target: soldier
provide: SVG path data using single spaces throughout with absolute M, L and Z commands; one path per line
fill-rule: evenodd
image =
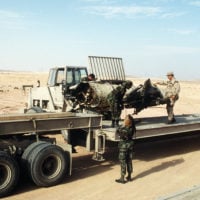
M 86 77 L 82 78 L 81 81 L 95 81 L 96 79 L 95 75 L 92 73 L 90 74 Z
M 88 75 L 88 81 L 95 81 L 96 79 L 95 75 L 92 73 Z
M 115 123 L 117 127 L 118 125 L 119 127 L 119 123 L 121 112 L 123 108 L 123 103 L 122 101 L 125 93 L 128 88 L 129 90 L 132 86 L 132 82 L 131 81 L 127 81 L 123 83 L 119 86 L 111 91 L 108 95 L 107 99 L 110 106 L 111 112 L 112 122 L 111 126 L 114 127 L 115 127 Z
M 176 122 L 174 115 L 174 105 L 175 103 L 178 99 L 179 98 L 180 86 L 179 82 L 175 79 L 174 74 L 173 72 L 168 72 L 167 75 L 168 81 L 158 82 L 155 84 L 166 85 L 165 95 L 166 107 L 167 112 L 168 116 L 168 122 L 166 123 L 170 124 Z
M 118 143 L 119 153 L 119 159 L 121 167 L 121 177 L 118 179 L 116 179 L 116 182 L 124 184 L 125 182 L 126 184 L 125 178 L 124 178 L 126 174 L 126 170 L 127 168 L 128 176 L 126 177 L 127 181 L 131 181 L 131 176 L 133 169 L 132 163 L 133 155 L 133 147 L 134 145 L 133 136 L 136 132 L 135 123 L 133 118 L 131 115 L 127 115 L 124 120 L 124 126 L 122 126 L 117 129 L 117 133 L 119 134 L 120 138 L 119 145 Z

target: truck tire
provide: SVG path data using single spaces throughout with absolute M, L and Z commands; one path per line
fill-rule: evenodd
M 23 153 L 21 159 L 22 157 L 22 162 L 25 163 L 27 162 L 27 159 L 30 155 L 33 150 L 39 146 L 47 142 L 41 141 L 37 141 L 39 142 L 35 142 L 31 144 L 27 147 Z
M 68 159 L 66 154 L 62 148 L 56 145 L 51 145 L 53 144 L 47 145 L 43 144 L 34 149 L 28 159 L 29 165 L 30 174 L 33 181 L 36 185 L 40 186 L 44 186 L 46 187 L 55 185 L 61 182 L 66 175 L 67 174 L 68 166 Z
M 25 150 L 22 155 L 21 159 L 22 169 L 24 169 L 24 174 L 25 176 L 29 176 L 30 178 L 30 170 L 29 166 L 28 159 L 30 156 L 33 150 L 41 145 L 46 144 L 48 143 L 43 141 L 37 141 L 39 142 L 35 142 L 29 145 Z M 48 144 L 50 144 L 49 142 Z
M 15 187 L 18 182 L 19 178 L 19 166 L 17 162 L 12 156 L 5 152 L 1 151 L 0 152 L 0 197 L 6 196 L 7 195 L 11 193 Z

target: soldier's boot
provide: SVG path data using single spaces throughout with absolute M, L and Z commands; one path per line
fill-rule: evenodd
M 131 181 L 132 180 L 131 177 L 131 173 L 128 173 L 128 176 L 126 178 L 127 181 Z
M 114 180 L 118 183 L 120 183 L 125 184 L 126 182 L 123 175 L 122 174 L 121 178 Z
M 112 120 L 111 127 L 115 127 L 115 120 Z

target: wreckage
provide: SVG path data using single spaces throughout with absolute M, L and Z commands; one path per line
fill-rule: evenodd
M 91 81 L 89 82 L 83 82 L 79 83 L 75 88 L 74 86 L 71 90 L 71 94 L 74 98 L 73 104 L 73 108 L 90 110 L 105 115 L 109 115 L 110 110 L 109 103 L 107 99 L 109 93 L 121 84 L 113 84 L 108 82 L 96 81 Z M 162 103 L 163 105 L 163 100 L 164 98 L 161 90 L 157 87 L 152 84 L 150 79 L 148 79 L 143 83 L 145 84 L 140 84 L 139 86 L 135 87 L 134 86 L 126 92 L 124 96 L 123 101 L 124 108 L 133 108 L 135 114 L 148 107 L 154 106 L 158 105 Z
M 40 112 L 44 111 L 49 112 L 63 112 L 68 111 L 83 112 L 81 111 L 92 112 L 102 114 L 105 118 L 110 119 L 110 115 L 111 113 L 109 103 L 107 99 L 108 95 L 112 90 L 126 82 L 125 74 L 123 65 L 122 58 L 89 56 L 89 68 L 81 66 L 70 66 L 51 68 L 49 74 L 48 82 L 46 87 L 34 87 L 30 90 L 27 108 L 34 112 Z M 143 84 L 128 90 L 124 96 L 123 103 L 123 108 L 134 108 L 135 114 L 148 107 L 160 104 L 163 97 L 162 92 L 155 86 L 151 82 L 149 78 Z M 96 78 L 94 81 L 85 81 L 84 77 L 88 77 L 88 72 L 95 74 Z
M 165 104 L 165 100 L 164 98 L 163 91 L 158 88 L 157 86 L 153 85 L 150 79 L 147 79 L 142 86 L 142 84 L 141 84 L 135 88 L 132 89 L 128 91 L 125 95 L 123 100 L 125 109 L 126 108 L 134 108 L 135 110 L 135 114 L 139 113 L 142 110 L 148 107 L 155 106 L 161 104 Z
M 124 69 L 123 64 L 121 58 L 103 57 L 95 57 L 90 56 L 89 59 L 90 71 L 95 74 L 98 79 L 94 81 L 82 81 L 74 86 L 70 87 L 68 92 L 70 98 L 69 99 L 68 105 L 69 103 L 74 110 L 83 110 L 90 111 L 101 114 L 107 118 L 110 118 L 110 108 L 108 100 L 108 94 L 113 90 L 126 82 Z M 147 79 L 144 83 L 139 85 L 137 87 L 133 85 L 125 94 L 123 100 L 123 108 L 133 108 L 135 114 L 148 107 L 159 105 L 164 103 L 164 98 L 163 93 L 157 86 L 153 85 L 150 79 Z

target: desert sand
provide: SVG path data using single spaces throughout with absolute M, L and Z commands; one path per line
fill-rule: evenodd
M 45 188 L 40 188 L 36 186 L 29 180 L 24 180 L 20 182 L 13 195 L 3 199 L 8 200 L 25 200 L 29 199 L 36 200 L 42 200 L 46 199 L 59 200 L 67 199 L 76 200 L 96 200 L 100 199 L 109 200 L 120 200 L 124 199 L 131 200 L 157 200 L 161 198 L 190 188 L 196 185 L 200 185 L 200 175 L 199 164 L 200 150 L 200 137 L 194 137 L 190 138 L 180 138 L 171 140 L 159 141 L 151 141 L 136 143 L 135 152 L 135 156 L 133 162 L 134 168 L 133 181 L 125 184 L 119 184 L 114 181 L 120 176 L 120 169 L 117 157 L 117 149 L 115 148 L 107 152 L 105 155 L 106 160 L 103 162 L 99 162 L 91 160 L 92 153 L 86 152 L 82 147 L 77 147 L 78 153 L 73 155 L 73 167 L 72 176 L 65 179 L 62 184 L 53 187 Z M 31 85 L 36 86 L 37 80 L 41 80 L 41 86 L 45 86 L 48 75 L 47 73 L 9 72 L 0 72 L 0 114 L 15 113 L 23 112 L 26 104 L 28 92 L 28 88 L 24 91 L 21 85 Z M 180 81 L 181 87 L 181 91 L 180 98 L 176 104 L 175 109 L 175 114 L 181 114 L 200 113 L 200 82 L 196 81 Z M 161 105 L 143 110 L 136 117 L 166 116 L 165 106 Z M 145 78 L 133 78 L 131 79 L 136 86 L 144 83 Z M 125 110 L 122 116 L 126 113 L 132 113 L 134 110 Z M 157 81 L 158 79 L 153 78 L 152 81 Z

